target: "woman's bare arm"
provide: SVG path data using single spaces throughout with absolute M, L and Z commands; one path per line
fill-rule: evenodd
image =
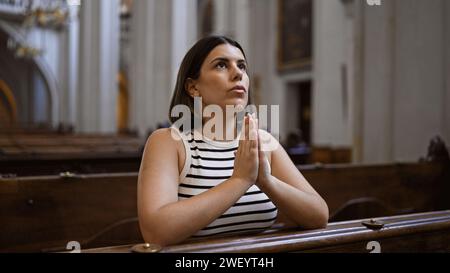
M 266 132 L 260 130 L 260 134 L 265 134 L 265 139 L 270 138 L 279 145 L 271 154 L 271 175 L 269 175 L 267 181 L 258 181 L 258 185 L 270 198 L 277 206 L 283 216 L 299 226 L 310 229 L 326 227 L 328 221 L 329 213 L 327 204 L 322 198 L 307 181 L 294 164 L 284 149 L 273 136 Z

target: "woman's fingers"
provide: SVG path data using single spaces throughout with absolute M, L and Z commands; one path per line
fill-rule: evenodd
M 258 125 L 254 114 L 252 115 L 247 115 L 244 120 L 244 126 L 243 133 L 241 136 L 239 143 L 239 151 L 242 152 L 252 152 L 252 149 L 253 150 L 257 151 L 258 149 L 259 138 L 258 133 Z
M 257 131 L 258 147 L 258 151 L 260 154 L 262 150 L 261 147 L 261 138 L 259 132 L 259 121 L 257 118 L 256 122 L 257 126 Z
M 258 138 L 256 121 L 254 117 L 254 115 L 252 115 L 250 119 L 250 135 L 249 133 L 250 139 L 249 137 L 250 144 L 250 148 L 253 149 L 257 149 L 258 147 Z
M 245 140 L 249 141 L 247 140 L 249 140 L 250 124 L 250 117 L 248 114 L 245 118 Z
M 239 142 L 239 147 L 235 155 L 235 167 L 233 175 L 236 177 L 240 177 L 245 179 L 254 183 L 257 179 L 259 166 L 258 155 L 258 144 L 257 125 L 254 117 L 246 116 L 244 120 L 244 128 L 242 129 L 241 136 Z
M 245 143 L 246 143 L 248 123 L 248 116 L 246 116 L 244 117 L 243 126 L 243 130 L 240 136 L 239 141 L 239 147 L 238 151 L 240 152 L 246 147 Z

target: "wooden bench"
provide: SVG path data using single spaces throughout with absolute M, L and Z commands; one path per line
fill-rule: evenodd
M 327 202 L 330 212 L 330 221 L 338 221 L 370 217 L 395 215 L 409 213 L 430 211 L 450 208 L 450 201 L 447 197 L 450 193 L 450 164 L 445 162 L 406 163 L 371 165 L 334 165 L 304 166 L 299 168 L 305 177 Z
M 313 164 L 317 163 L 326 164 L 348 164 L 352 162 L 352 149 L 348 147 L 337 147 L 315 146 L 311 147 L 305 146 L 301 147 L 285 147 L 287 152 L 294 164 L 298 165 Z
M 57 175 L 64 172 L 83 173 L 90 173 L 137 172 L 139 168 L 144 144 L 144 140 L 135 137 L 88 135 L 29 134 L 22 134 L 6 135 L 4 134 L 0 136 L 0 176 L 26 176 L 49 175 Z
M 135 151 L 141 149 L 146 140 L 134 137 L 127 137 L 103 135 L 49 135 L 43 134 L 41 135 L 0 135 L 0 148 L 3 157 L 18 155 L 43 154 L 50 154 L 61 153 L 60 149 L 67 149 L 62 153 L 96 152 L 110 152 L 119 149 L 126 151 Z M 73 151 L 69 150 L 71 147 Z
M 450 210 L 379 218 L 375 220 L 383 224 L 382 228 L 374 230 L 362 224 L 373 219 L 365 219 L 331 223 L 326 229 L 304 231 L 299 229 L 274 229 L 255 235 L 238 235 L 221 238 L 215 238 L 190 240 L 178 245 L 170 246 L 160 249 L 158 253 L 267 253 L 290 252 L 342 252 L 347 253 L 351 252 L 368 253 L 374 249 L 369 242 L 379 243 L 379 252 L 450 252 Z M 82 249 L 82 253 L 129 253 L 135 251 L 142 253 L 147 252 L 144 246 L 128 245 L 91 249 Z
M 73 240 L 79 241 L 86 245 L 103 245 L 112 241 L 131 242 L 141 239 L 137 224 L 136 175 L 134 174 L 80 176 L 72 178 L 55 176 L 8 179 L 0 179 L 0 213 L 2 220 L 0 227 L 0 251 L 44 251 L 48 248 L 65 246 L 68 241 Z M 132 227 L 127 226 L 131 221 Z M 91 244 L 92 239 L 96 241 Z
M 18 177 L 39 176 L 58 175 L 62 173 L 84 174 L 109 173 L 138 172 L 142 157 L 141 152 L 113 152 L 109 153 L 81 153 L 76 155 L 72 154 L 35 155 L 30 155 L 10 156 L 7 158 L 0 157 L 0 176 L 9 177 Z
M 64 248 L 66 243 L 73 240 L 81 242 L 83 248 L 116 245 L 120 242 L 132 243 L 142 241 L 138 226 L 136 205 L 137 173 L 126 174 L 106 174 L 13 178 L 0 178 L 0 214 L 3 220 L 0 226 L 0 233 L 9 235 L 0 237 L 0 251 L 45 251 Z M 441 162 L 424 162 L 387 165 L 362 166 L 348 165 L 302 166 L 301 171 L 328 203 L 331 215 L 331 222 L 335 221 L 450 209 L 448 198 L 449 194 L 449 163 Z

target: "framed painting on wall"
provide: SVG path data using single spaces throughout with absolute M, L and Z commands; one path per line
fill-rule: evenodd
M 278 0 L 278 68 L 280 72 L 291 70 L 306 69 L 311 66 L 312 54 L 312 0 Z

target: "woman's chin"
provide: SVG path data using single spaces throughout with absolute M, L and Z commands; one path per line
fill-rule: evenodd
M 226 105 L 235 107 L 236 108 L 242 108 L 243 111 L 247 105 L 248 101 L 246 99 L 242 98 L 235 98 L 231 100 L 228 100 L 226 103 Z

